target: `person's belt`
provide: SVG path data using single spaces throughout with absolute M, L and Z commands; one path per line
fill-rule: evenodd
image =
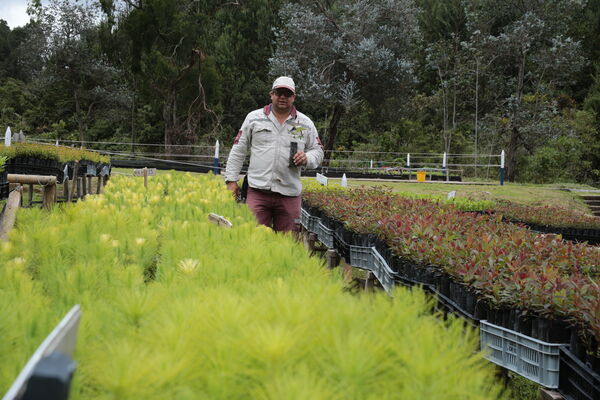
M 262 189 L 251 187 L 248 188 L 264 194 L 274 195 L 284 197 L 298 197 L 296 196 L 291 196 L 285 195 L 281 193 L 272 191 L 273 190 L 267 189 Z
M 267 189 L 262 189 L 251 187 L 249 187 L 249 189 L 266 194 L 281 194 L 279 193 L 271 191 L 273 190 Z

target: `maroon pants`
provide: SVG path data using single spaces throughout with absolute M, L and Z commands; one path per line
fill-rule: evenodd
M 262 191 L 249 187 L 248 190 L 246 203 L 250 209 L 255 215 L 259 223 L 272 228 L 276 231 L 286 232 L 289 231 L 297 231 L 295 220 L 300 218 L 301 206 L 301 196 L 290 197 L 278 193 Z

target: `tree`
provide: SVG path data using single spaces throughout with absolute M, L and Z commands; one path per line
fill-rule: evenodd
M 46 8 L 38 4 L 33 6 L 34 22 L 31 33 L 21 47 L 21 62 L 34 78 L 30 88 L 37 93 L 47 109 L 43 114 L 52 119 L 39 124 L 46 127 L 58 120 L 74 120 L 77 126 L 79 140 L 84 141 L 88 139 L 88 129 L 93 122 L 98 111 L 113 107 L 117 108 L 129 102 L 129 92 L 120 79 L 120 71 L 108 63 L 98 51 L 97 22 L 98 15 L 95 8 L 87 4 L 65 0 L 52 0 Z
M 413 53 L 419 34 L 417 23 L 417 8 L 412 0 L 390 0 L 374 3 L 367 0 L 339 0 L 329 2 L 317 1 L 306 4 L 285 4 L 279 14 L 283 22 L 276 38 L 276 50 L 270 60 L 270 72 L 272 76 L 287 75 L 295 78 L 302 98 L 314 106 L 327 109 L 329 117 L 325 143 L 326 159 L 334 147 L 339 121 L 345 111 L 363 99 L 374 106 L 383 104 L 385 99 L 391 96 L 403 97 L 415 81 Z
M 568 29 L 577 11 L 581 9 L 582 2 L 577 0 L 560 0 L 549 2 L 524 2 L 516 0 L 506 0 L 500 1 L 480 0 L 471 2 L 471 8 L 467 14 L 475 26 L 489 25 L 489 39 L 496 40 L 498 57 L 490 82 L 491 93 L 496 99 L 496 110 L 492 111 L 507 119 L 503 132 L 506 134 L 507 156 L 506 163 L 508 180 L 514 180 L 517 172 L 517 163 L 520 151 L 528 147 L 533 148 L 527 143 L 534 138 L 528 134 L 532 115 L 543 115 L 542 109 L 549 111 L 553 103 L 550 99 L 557 91 L 568 88 L 573 82 L 575 75 L 584 64 L 580 43 L 568 36 Z M 534 99 L 533 103 L 524 101 L 525 96 Z

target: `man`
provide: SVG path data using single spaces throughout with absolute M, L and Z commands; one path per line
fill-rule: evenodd
M 247 204 L 257 218 L 259 223 L 271 227 L 276 231 L 296 231 L 295 219 L 300 218 L 301 202 L 301 188 L 300 173 L 301 167 L 315 169 L 322 162 L 324 154 L 314 123 L 305 115 L 297 111 L 293 104 L 296 98 L 295 84 L 292 78 L 283 76 L 275 80 L 270 91 L 271 103 L 263 108 L 250 112 L 246 117 L 236 137 L 228 158 L 225 175 L 227 187 L 238 197 L 240 189 L 237 180 L 248 150 L 250 150 L 250 160 L 247 176 L 248 183 Z

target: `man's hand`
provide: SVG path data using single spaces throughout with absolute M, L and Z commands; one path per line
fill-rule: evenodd
M 294 155 L 293 160 L 295 165 L 297 166 L 306 165 L 307 161 L 307 158 L 306 153 L 302 152 L 298 152 Z
M 227 182 L 226 185 L 227 185 L 227 189 L 233 192 L 233 196 L 237 199 L 239 198 L 240 194 L 240 189 L 237 183 L 238 182 Z

